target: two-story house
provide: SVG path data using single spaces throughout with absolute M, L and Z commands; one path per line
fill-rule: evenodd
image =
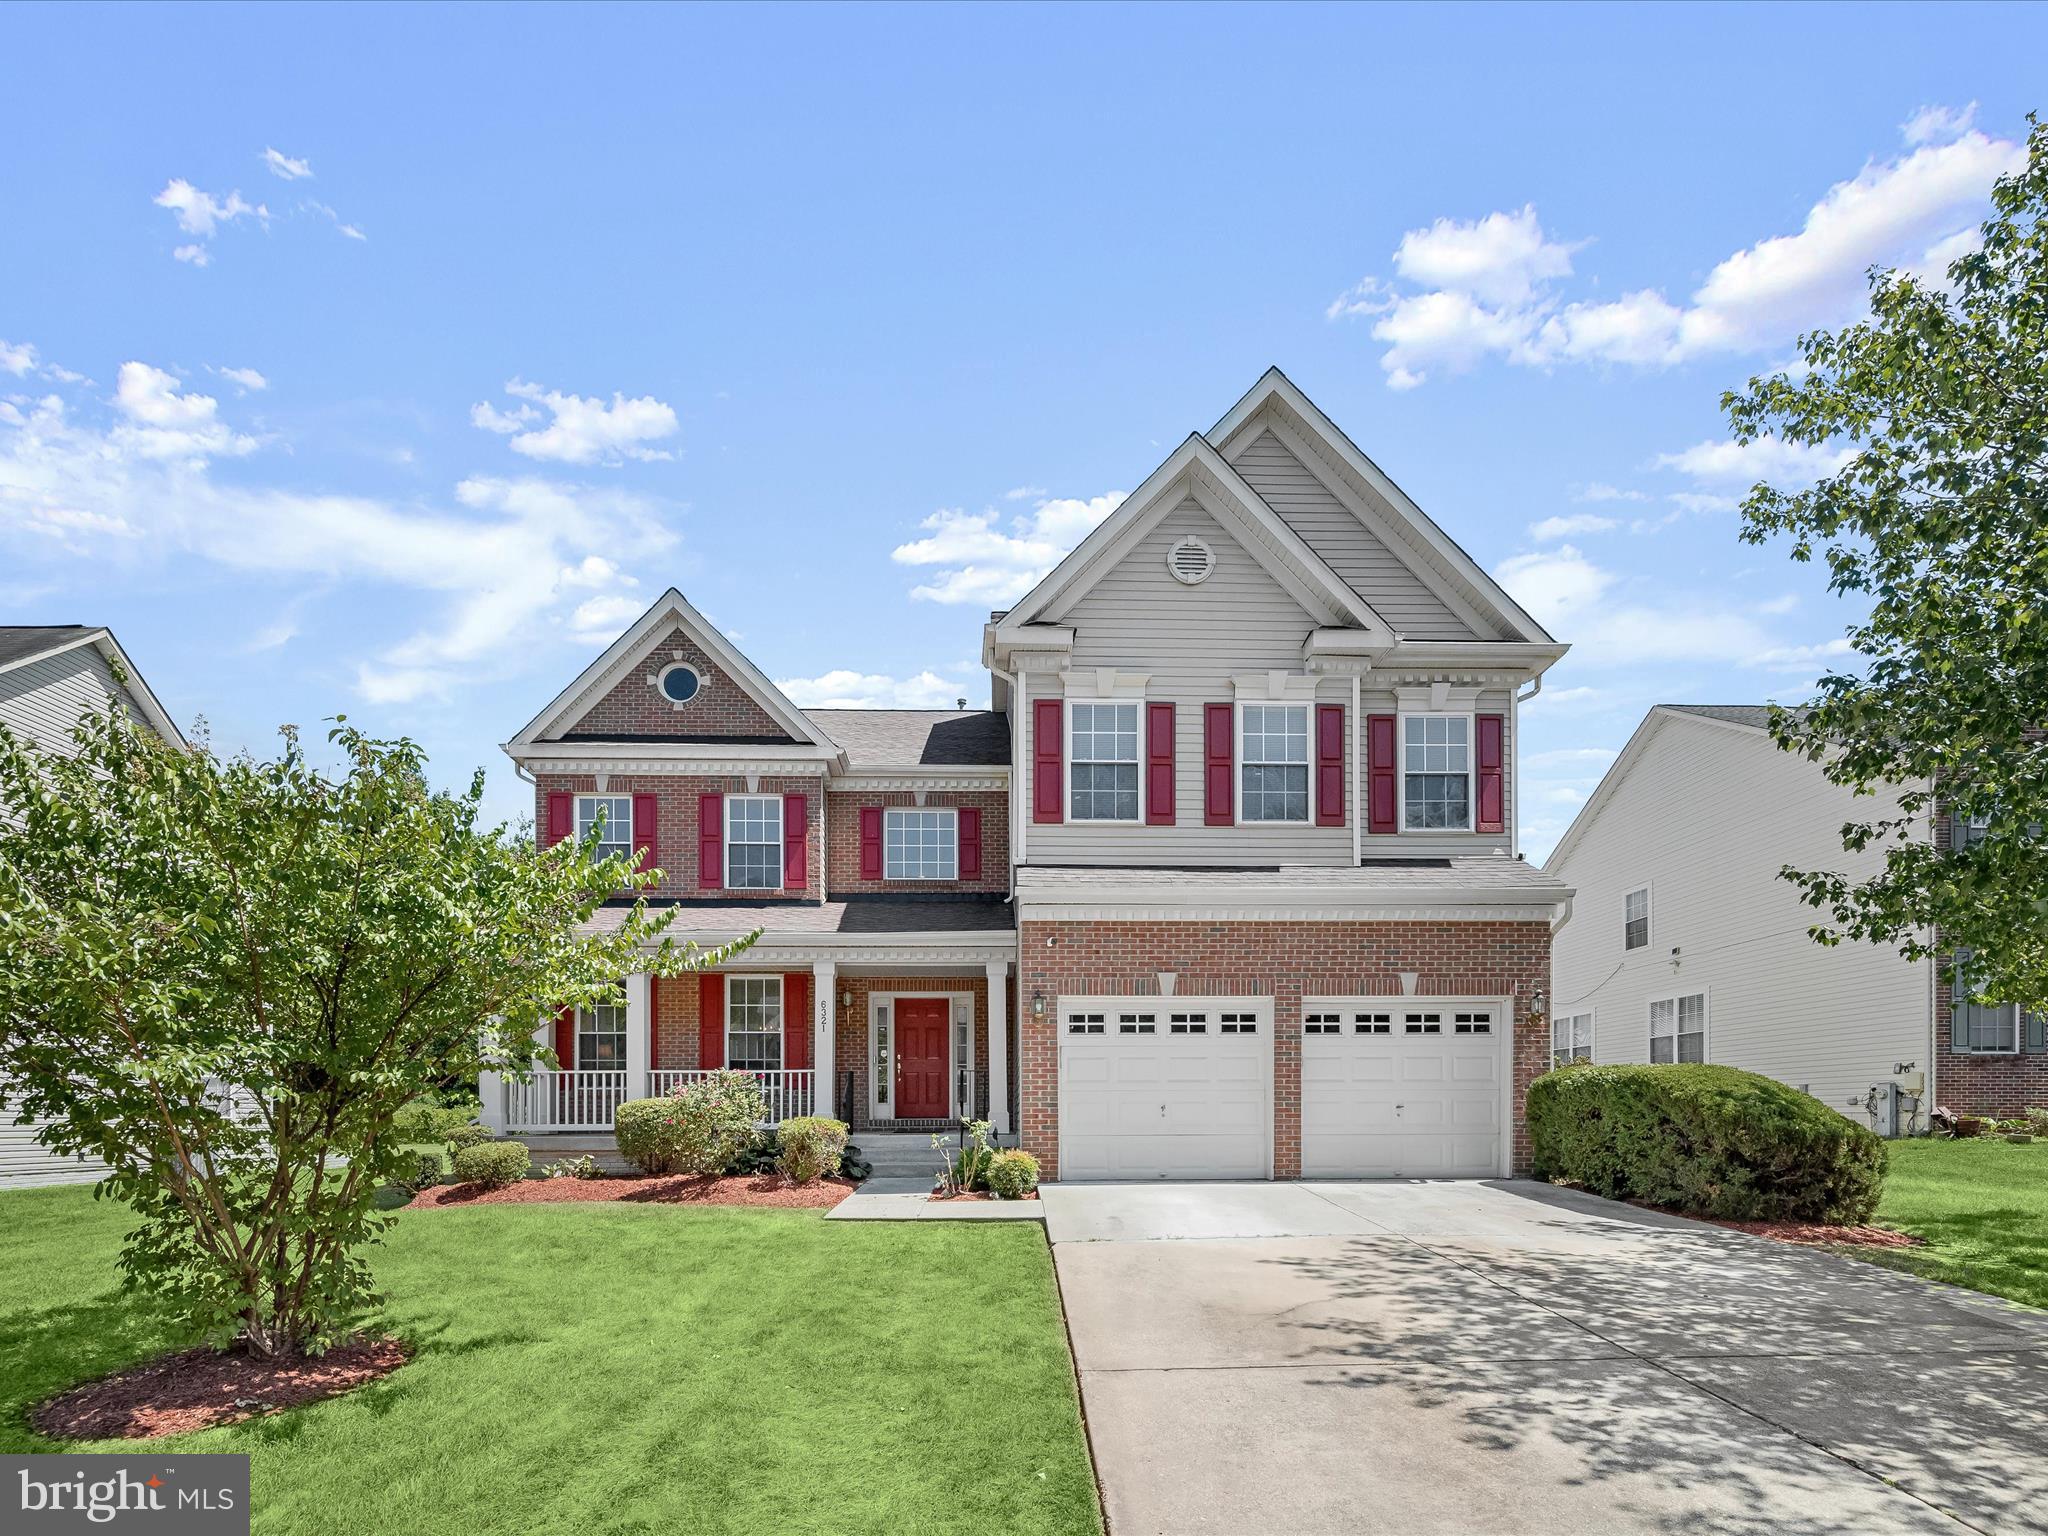
M 1048 1179 L 1500 1174 L 1526 1163 L 1522 1093 L 1548 1062 L 1550 936 L 1569 913 L 1569 889 L 1516 856 L 1516 709 L 1564 650 L 1276 369 L 1204 433 L 1193 434 L 1054 570 L 984 630 L 990 711 L 801 711 L 672 590 L 505 747 L 534 787 L 540 837 L 578 836 L 591 826 L 661 869 L 680 933 L 713 942 L 760 926 L 762 939 L 723 971 L 672 983 L 630 978 L 624 1003 L 544 1025 L 562 1071 L 485 1087 L 487 1114 L 516 1134 L 605 1127 L 614 1104 L 722 1065 L 760 1072 L 777 1115 L 816 1108 L 851 1120 L 862 1138 L 984 1114 L 1039 1158 Z

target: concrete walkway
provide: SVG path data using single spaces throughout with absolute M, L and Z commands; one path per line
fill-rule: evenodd
M 1113 1536 L 1166 1532 L 1279 1533 L 1678 1533 L 1876 1536 L 1914 1532 L 2048 1532 L 2048 1316 L 1859 1263 L 1520 1181 L 1471 1183 L 1047 1186 L 1043 1202 Z
M 1008 1221 L 1043 1221 L 1042 1201 L 959 1200 L 937 1201 L 930 1199 L 932 1180 L 928 1177 L 887 1177 L 876 1175 L 827 1213 L 827 1220 L 884 1221 L 927 1220 Z

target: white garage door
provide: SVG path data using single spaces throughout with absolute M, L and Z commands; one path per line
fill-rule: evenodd
M 1272 1018 L 1270 999 L 1101 998 L 1062 998 L 1060 1009 L 1060 1175 L 1065 1180 L 1230 1179 L 1269 1177 L 1269 1094 Z
M 1499 1005 L 1352 999 L 1305 999 L 1302 1078 L 1302 1152 L 1304 1177 L 1427 1177 L 1496 1176 L 1502 1172 L 1507 1031 Z

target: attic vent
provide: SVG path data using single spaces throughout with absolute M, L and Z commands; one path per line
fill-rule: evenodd
M 1192 585 L 1205 580 L 1214 570 L 1214 555 L 1209 545 L 1199 538 L 1187 537 L 1179 541 L 1168 551 L 1167 564 L 1170 573 L 1182 583 Z

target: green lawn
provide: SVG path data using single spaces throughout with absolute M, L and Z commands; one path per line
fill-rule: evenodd
M 1998 1139 L 1944 1140 L 1925 1139 L 1890 1143 L 1890 1170 L 1876 1222 L 1926 1238 L 1928 1247 L 1914 1250 L 1853 1250 L 1859 1257 L 2040 1307 L 2048 1307 L 2048 1141 L 2016 1146 Z
M 1091 1533 L 1102 1529 L 1047 1245 L 1036 1223 L 826 1223 L 817 1212 L 612 1205 L 489 1206 L 401 1215 L 375 1266 L 391 1302 L 381 1325 L 415 1342 L 418 1356 L 394 1377 L 348 1396 L 265 1420 L 158 1443 L 167 1448 L 251 1453 L 256 1530 L 304 1536 L 382 1532 L 921 1532 Z M 118 1293 L 112 1264 L 127 1211 L 74 1188 L 0 1194 L 0 1452 L 55 1449 L 27 1429 L 26 1409 L 52 1392 L 185 1341 Z

